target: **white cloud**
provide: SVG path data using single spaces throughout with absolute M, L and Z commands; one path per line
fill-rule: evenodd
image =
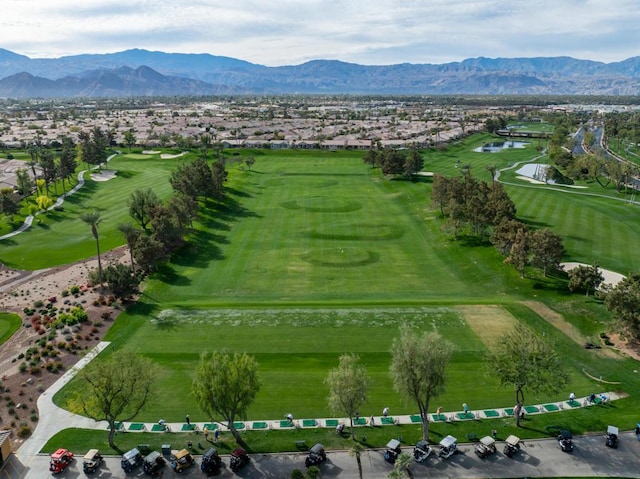
M 293 64 L 317 58 L 334 59 L 368 64 L 413 63 L 436 63 L 461 60 L 468 57 L 567 56 L 605 61 L 617 61 L 637 54 L 635 39 L 640 18 L 640 4 L 634 0 L 540 0 L 533 2 L 526 0 L 379 0 L 374 2 L 359 0 L 237 0 L 172 0 L 82 0 L 4 0 L 0 26 L 0 47 L 33 57 L 47 57 L 83 53 L 104 53 L 136 48 L 174 52 L 194 52 L 230 56 L 268 65 Z

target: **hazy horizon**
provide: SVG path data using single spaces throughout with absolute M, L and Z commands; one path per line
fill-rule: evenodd
M 142 0 L 98 0 L 41 2 L 34 0 L 5 0 L 0 26 L 0 47 L 31 58 L 57 58 L 70 55 L 112 53 L 136 48 L 171 53 L 204 53 L 235 58 L 267 66 L 300 64 L 312 60 L 335 60 L 366 65 L 386 65 L 403 63 L 440 64 L 480 57 L 494 58 L 567 57 L 611 63 L 637 56 L 637 26 L 640 21 L 640 3 L 633 0 L 541 0 L 537 2 L 481 0 L 379 0 L 372 2 L 357 0 L 277 0 L 269 3 L 256 0 L 237 0 L 232 3 L 219 0 L 158 0 L 152 3 Z

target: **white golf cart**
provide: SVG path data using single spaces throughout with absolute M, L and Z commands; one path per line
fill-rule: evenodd
M 447 435 L 441 440 L 439 444 L 440 445 L 439 458 L 446 459 L 453 455 L 457 450 L 457 439 L 451 435 Z

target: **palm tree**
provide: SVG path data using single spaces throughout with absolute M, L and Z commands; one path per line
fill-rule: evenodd
M 100 253 L 100 247 L 97 226 L 101 221 L 101 216 L 99 210 L 94 210 L 93 212 L 85 213 L 80 216 L 81 220 L 87 224 L 91 226 L 91 230 L 94 237 L 96 241 L 97 254 L 98 258 L 98 277 L 100 285 L 102 285 L 102 269 Z
M 413 479 L 413 474 L 410 468 L 414 461 L 412 455 L 405 453 L 401 453 L 397 458 L 394 466 L 394 470 L 390 473 L 388 477 L 397 478 L 406 478 Z
M 349 451 L 349 455 L 356 458 L 358 469 L 360 479 L 363 479 L 363 474 L 361 458 L 361 454 L 364 450 L 364 447 L 359 443 L 354 441 L 352 446 Z
M 130 223 L 122 223 L 117 226 L 117 228 L 123 235 L 127 243 L 130 253 L 131 269 L 134 275 L 135 273 L 135 265 L 133 255 L 133 246 L 136 240 L 139 236 L 140 231 L 134 225 Z

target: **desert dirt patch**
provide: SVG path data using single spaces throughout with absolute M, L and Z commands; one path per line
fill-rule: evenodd
M 517 321 L 511 314 L 502 307 L 497 305 L 465 305 L 455 307 L 462 315 L 467 324 L 472 330 L 489 349 L 503 333 L 513 327 Z
M 553 326 L 582 347 L 590 340 L 585 336 L 573 325 L 564 319 L 562 315 L 540 302 L 536 301 L 523 301 L 522 303 L 548 322 Z M 606 357 L 620 359 L 620 356 L 610 349 L 604 348 L 594 350 L 598 355 Z
M 36 427 L 38 419 L 37 400 L 39 395 L 58 379 L 62 373 L 70 368 L 89 350 L 99 343 L 121 309 L 106 303 L 108 292 L 95 288 L 86 287 L 89 271 L 97 267 L 97 258 L 92 258 L 71 264 L 37 271 L 23 271 L 10 269 L 0 264 L 0 307 L 4 311 L 13 312 L 23 317 L 23 325 L 4 343 L 0 345 L 0 391 L 5 400 L 0 402 L 0 426 L 12 430 L 11 440 L 14 451 L 23 443 L 18 432 L 24 428 L 31 431 Z M 88 314 L 89 321 L 77 325 L 67 333 L 61 330 L 50 341 L 44 328 L 36 328 L 35 316 L 41 316 L 40 312 L 31 316 L 24 315 L 24 307 L 33 308 L 37 300 L 54 304 L 61 309 L 69 308 L 72 302 L 80 303 Z M 118 262 L 128 263 L 129 259 L 126 247 L 119 247 L 102 255 L 103 265 Z M 20 364 L 26 361 L 25 352 L 30 348 L 38 351 L 37 357 L 32 357 L 34 368 L 30 367 L 20 372 Z M 61 291 L 70 289 L 74 285 L 82 286 L 81 291 L 77 296 L 63 296 Z M 55 369 L 48 370 L 46 364 L 55 364 Z M 47 346 L 42 346 L 38 343 L 46 338 Z

